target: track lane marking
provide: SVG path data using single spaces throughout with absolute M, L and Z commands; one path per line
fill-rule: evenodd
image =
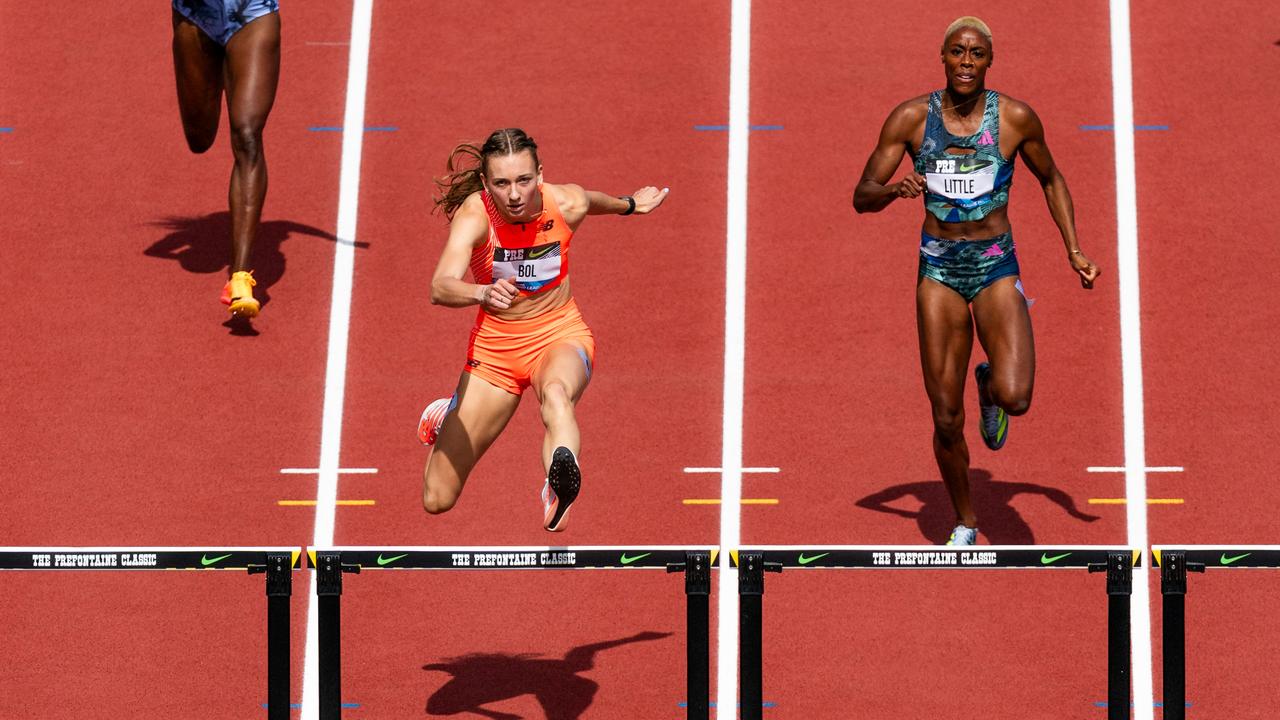
M 364 131 L 343 131 L 338 209 L 335 234 L 340 240 L 334 244 L 333 287 L 330 312 L 314 536 L 311 547 L 328 547 L 333 545 L 348 346 L 362 148 Z M 373 0 L 354 0 L 343 128 L 364 129 L 368 65 Z M 318 720 L 318 650 L 313 639 L 318 637 L 316 574 L 310 576 L 303 679 L 302 720 Z
M 740 543 L 740 527 L 742 480 L 742 450 L 745 353 L 745 331 L 748 177 L 750 34 L 751 0 L 731 0 L 727 182 L 725 285 L 725 341 L 721 475 L 720 548 L 737 548 Z M 725 559 L 719 574 L 717 636 L 717 706 L 732 709 L 737 701 L 738 617 L 738 573 Z
M 1109 0 L 1109 11 L 1113 110 L 1118 273 L 1122 371 L 1127 545 L 1144 549 L 1148 544 L 1144 401 L 1141 344 L 1139 265 L 1133 106 L 1133 86 L 1129 0 Z M 1132 697 L 1135 720 L 1154 720 L 1153 658 L 1151 638 L 1151 609 L 1147 565 L 1134 570 L 1132 598 L 1130 609 L 1132 661 Z

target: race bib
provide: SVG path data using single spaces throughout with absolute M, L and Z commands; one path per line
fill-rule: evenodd
M 925 174 L 927 187 L 930 192 L 953 200 L 972 200 L 993 192 L 996 174 L 996 163 L 991 160 L 973 157 L 961 158 L 935 158 L 931 160 L 933 166 Z
M 494 248 L 493 279 L 507 279 L 515 284 L 521 291 L 536 292 L 559 277 L 561 271 L 562 261 L 560 242 L 524 248 L 508 248 L 498 247 Z

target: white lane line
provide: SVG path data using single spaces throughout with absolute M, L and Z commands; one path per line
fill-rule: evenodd
M 739 547 L 742 479 L 742 437 L 745 349 L 745 318 L 747 223 L 747 186 L 749 119 L 750 0 L 733 0 L 731 8 L 731 26 L 727 201 L 727 246 L 725 276 L 725 354 L 723 400 L 722 478 L 720 524 L 721 565 L 718 594 L 717 707 L 734 708 L 737 702 L 738 618 L 737 570 L 729 567 L 728 552 Z
M 1085 470 L 1090 473 L 1127 473 L 1128 468 L 1115 466 L 1089 466 Z M 1184 467 L 1178 466 L 1151 466 L 1143 468 L 1145 473 L 1173 473 L 1184 472 Z
M 311 547 L 328 547 L 333 545 L 346 370 L 360 175 L 372 9 L 373 0 L 354 0 L 344 120 L 336 236 L 341 240 L 335 244 L 332 298 L 331 303 L 314 537 Z M 309 593 L 303 684 L 302 719 L 318 720 L 318 653 L 314 640 L 318 635 L 316 591 L 316 573 L 312 572 Z
M 1133 110 L 1132 68 L 1129 0 L 1110 0 L 1111 57 L 1116 175 L 1117 228 L 1124 422 L 1124 455 L 1128 541 L 1131 547 L 1146 548 L 1148 544 L 1144 402 L 1141 351 L 1139 266 Z M 1135 720 L 1154 720 L 1153 663 L 1147 566 L 1143 564 L 1134 574 L 1131 609 L 1132 683 Z
M 682 471 L 688 474 L 714 474 L 723 472 L 723 468 L 715 467 L 685 467 Z M 743 474 L 752 473 L 779 473 L 781 468 L 773 467 L 743 467 L 738 469 Z
M 335 473 L 342 474 L 378 474 L 378 468 L 338 468 Z M 279 474 L 320 474 L 320 468 L 281 468 Z

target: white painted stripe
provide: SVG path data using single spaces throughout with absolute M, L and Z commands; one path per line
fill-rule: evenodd
M 1109 466 L 1090 466 L 1085 469 L 1090 473 L 1127 473 L 1127 467 Z M 1183 472 L 1184 468 L 1180 466 L 1153 466 L 1144 468 L 1146 473 L 1166 473 Z
M 353 7 L 340 177 L 334 265 L 323 411 L 316 514 L 313 546 L 323 547 L 333 544 L 348 344 L 348 337 L 353 274 L 366 91 L 373 0 L 354 0 Z M 318 653 L 314 640 L 318 635 L 316 575 L 312 572 L 309 593 L 303 684 L 302 719 L 318 720 Z
M 1127 541 L 1131 547 L 1148 546 L 1144 403 L 1141 351 L 1138 235 L 1129 0 L 1110 0 L 1111 57 L 1113 92 L 1113 113 L 1116 173 L 1117 231 L 1123 392 Z M 1153 663 L 1147 568 L 1145 564 L 1134 572 L 1131 610 L 1132 682 L 1135 720 L 1152 720 L 1154 712 Z
M 339 474 L 378 474 L 378 468 L 339 468 L 335 471 Z M 318 474 L 321 470 L 318 468 L 281 468 L 279 474 Z
M 693 474 L 706 473 L 704 474 L 721 473 L 724 469 L 717 467 L 713 468 L 709 467 L 687 467 L 682 470 L 686 473 Z M 779 473 L 781 468 L 773 467 L 745 467 L 740 469 L 740 473 Z
M 745 299 L 747 236 L 747 185 L 749 120 L 750 0 L 733 0 L 731 15 L 730 79 L 727 196 L 727 245 L 725 275 L 726 306 L 725 319 L 725 354 L 723 400 L 722 478 L 720 524 L 720 546 L 726 549 L 739 547 L 742 479 L 742 437 L 745 349 Z M 737 702 L 738 616 L 737 569 L 730 569 L 727 557 L 722 557 L 718 593 L 717 707 L 734 708 Z

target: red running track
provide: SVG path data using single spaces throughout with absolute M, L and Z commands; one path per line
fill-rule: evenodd
M 728 6 L 543 7 L 505 29 L 462 9 L 380 2 L 375 8 L 366 124 L 398 129 L 365 135 L 342 466 L 379 468 L 378 475 L 341 475 L 339 498 L 375 500 L 376 506 L 338 508 L 337 544 L 712 544 L 718 537 L 717 510 L 680 501 L 718 496 L 718 475 L 686 475 L 681 468 L 719 464 L 726 135 L 692 128 L 728 119 Z M 3 333 L 7 516 L 0 545 L 301 544 L 311 537 L 311 510 L 274 504 L 315 494 L 315 476 L 278 474 L 281 467 L 313 467 L 317 456 L 341 135 L 307 128 L 341 125 L 350 20 L 348 3 L 287 5 L 282 89 L 267 132 L 272 181 L 256 270 L 270 297 L 254 337 L 230 337 L 215 298 L 225 265 L 225 140 L 203 158 L 187 155 L 174 109 L 166 11 L 138 18 L 130 36 L 97 35 L 89 47 L 55 10 L 3 3 L 4 67 L 0 178 L 8 199 L 6 264 L 39 301 L 38 312 Z M 765 0 L 753 6 L 751 123 L 784 127 L 751 135 L 745 466 L 779 466 L 781 473 L 745 476 L 744 496 L 780 502 L 743 508 L 743 543 L 932 543 L 944 538 L 950 515 L 928 448 L 928 406 L 919 383 L 911 301 L 918 209 L 854 217 L 848 196 L 884 117 L 895 103 L 939 85 L 931 50 L 954 13 L 924 4 L 824 5 L 804 14 Z M 1171 127 L 1137 136 L 1148 463 L 1186 466 L 1185 474 L 1148 476 L 1150 495 L 1187 501 L 1150 509 L 1152 542 L 1274 542 L 1266 513 L 1239 500 L 1262 497 L 1274 431 L 1264 280 L 1230 271 L 1271 259 L 1264 229 L 1265 182 L 1224 183 L 1202 188 L 1198 206 L 1174 205 L 1223 138 L 1265 136 L 1276 11 L 1230 3 L 1209 19 L 1187 7 L 1133 9 L 1136 123 Z M 423 452 L 411 435 L 420 407 L 455 384 L 472 312 L 430 307 L 426 287 L 446 229 L 430 212 L 431 179 L 455 143 L 518 123 L 539 140 L 548 177 L 620 194 L 650 183 L 672 187 L 669 203 L 651 218 L 592 218 L 578 235 L 574 288 L 600 343 L 598 375 L 581 408 L 588 487 L 567 534 L 550 539 L 538 527 L 538 418 L 527 405 L 483 462 L 454 513 L 428 519 L 418 505 Z M 1112 136 L 1078 128 L 1111 122 L 1108 7 L 1100 1 L 1058 10 L 1001 2 L 982 7 L 1001 49 L 989 84 L 1035 106 L 1074 193 L 1083 246 L 1107 273 L 1092 294 L 1079 291 L 1039 194 L 1022 168 L 1012 212 L 1039 341 L 1037 402 L 1000 455 L 974 448 L 975 493 L 990 542 L 1124 543 L 1124 507 L 1088 505 L 1088 498 L 1124 496 L 1123 475 L 1084 472 L 1123 461 Z M 945 573 L 770 575 L 765 612 L 767 717 L 1103 717 L 1104 615 L 1096 576 Z M 528 717 L 681 716 L 680 582 L 658 574 L 369 574 L 347 579 L 345 697 L 355 717 L 441 716 L 468 709 Z M 158 717 L 176 714 L 259 717 L 265 692 L 259 639 L 232 629 L 260 623 L 260 585 L 242 576 L 88 575 L 7 577 L 2 642 L 9 649 L 0 716 Z M 1199 717 L 1263 718 L 1274 704 L 1253 619 L 1266 616 L 1266 577 L 1252 574 L 1192 579 L 1189 697 Z M 304 597 L 295 598 L 295 696 L 300 694 Z M 1182 50 L 1210 38 L 1213 59 L 1187 65 Z M 85 23 L 104 28 L 117 20 L 92 7 L 77 10 Z

